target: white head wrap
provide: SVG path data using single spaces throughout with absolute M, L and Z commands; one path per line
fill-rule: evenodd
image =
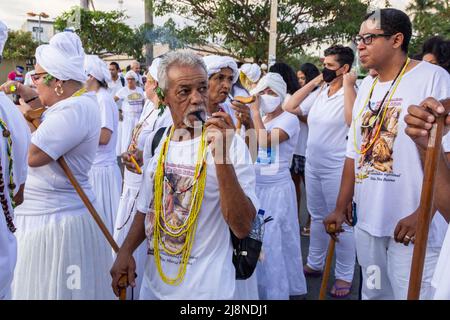
M 84 69 L 84 57 L 85 55 L 80 38 L 74 32 L 61 32 L 52 37 L 48 45 L 41 45 L 36 50 L 36 63 L 38 64 L 47 72 L 58 79 L 63 80 L 74 80 L 84 82 L 87 78 Z
M 137 72 L 132 71 L 134 70 L 130 70 L 126 73 L 125 78 L 126 79 L 133 78 L 137 81 L 138 81 L 138 77 L 136 73 Z
M 203 59 L 207 68 L 208 75 L 208 79 L 209 78 L 213 75 L 220 72 L 222 68 L 228 68 L 232 69 L 233 73 L 233 84 L 237 81 L 239 74 L 236 62 L 231 57 L 225 56 L 211 55 L 209 56 L 205 56 Z
M 261 70 L 259 66 L 255 63 L 249 64 L 251 63 L 246 63 L 241 66 L 240 71 L 246 75 L 248 79 L 255 83 L 260 79 L 261 75 Z
M 1 21 L 0 22 L 0 55 L 1 57 L 4 47 L 4 46 L 7 40 L 8 36 L 8 29 L 6 25 Z
M 86 55 L 85 60 L 85 68 L 86 74 L 93 76 L 96 79 L 101 82 L 110 82 L 111 80 L 111 75 L 107 66 L 105 62 L 102 60 L 96 55 Z
M 151 76 L 155 81 L 159 82 L 158 77 L 158 73 L 159 67 L 161 60 L 161 58 L 155 58 L 152 62 L 151 66 L 148 69 L 149 72 Z
M 267 88 L 269 88 L 273 90 L 277 95 L 281 97 L 281 98 L 283 102 L 287 93 L 287 86 L 281 75 L 277 73 L 273 73 L 269 72 L 259 81 L 257 85 L 250 93 L 251 95 L 255 95 L 261 92 Z

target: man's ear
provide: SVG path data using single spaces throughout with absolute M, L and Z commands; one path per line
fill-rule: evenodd
M 402 45 L 404 41 L 404 35 L 402 33 L 398 33 L 394 35 L 393 36 L 393 47 L 396 48 L 400 48 Z

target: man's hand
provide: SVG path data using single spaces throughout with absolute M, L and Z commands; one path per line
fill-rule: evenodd
M 353 88 L 355 85 L 358 77 L 355 71 L 351 71 L 343 75 L 343 86 L 347 88 L 349 88 L 347 87 Z
M 444 135 L 448 132 L 450 124 L 450 115 L 447 114 L 450 112 L 450 103 L 446 104 L 447 108 L 439 101 L 433 98 L 429 97 L 422 102 L 419 106 L 411 105 L 408 109 L 408 113 L 405 117 L 405 121 L 407 125 L 405 131 L 417 145 L 419 147 L 423 149 L 427 148 L 429 133 L 437 117 L 435 116 L 446 115 L 446 127 Z
M 339 233 L 344 232 L 342 226 L 344 222 L 348 224 L 350 223 L 347 221 L 346 212 L 344 211 L 336 210 L 330 214 L 325 218 L 323 222 L 325 227 L 326 232 L 337 242 L 339 242 L 338 237 Z M 331 229 L 330 226 L 334 226 Z
M 402 243 L 406 246 L 408 246 L 410 242 L 414 244 L 417 227 L 418 211 L 415 211 L 414 213 L 400 220 L 397 225 L 394 232 L 394 238 L 396 242 Z
M 134 258 L 131 254 L 125 253 L 119 251 L 119 253 L 110 271 L 112 278 L 112 283 L 111 285 L 114 293 L 118 298 L 119 294 L 119 290 L 123 288 L 119 285 L 119 281 L 123 275 L 126 275 L 128 280 L 128 285 L 134 288 L 136 285 L 135 281 L 136 273 L 135 275 L 136 266 Z
M 235 127 L 231 118 L 227 113 L 223 112 L 217 112 L 212 114 L 212 117 L 208 119 L 205 124 L 207 139 L 208 144 L 210 144 L 212 149 L 212 153 L 216 164 L 229 164 L 229 148 L 234 137 L 235 131 Z
M 131 156 L 133 156 L 136 161 L 141 168 L 142 168 L 143 164 L 143 153 L 141 150 L 137 149 L 133 152 L 123 152 L 121 156 L 122 162 L 127 169 L 132 172 L 139 174 L 139 173 L 133 161 L 132 163 Z
M 320 86 L 324 82 L 323 78 L 323 74 L 321 72 L 319 75 L 312 80 L 311 80 L 315 86 L 315 87 Z
M 231 104 L 232 109 L 235 111 L 236 117 L 238 119 L 239 119 L 246 129 L 253 128 L 253 123 L 251 119 L 250 110 L 250 108 L 246 105 L 242 103 L 235 100 L 233 100 Z

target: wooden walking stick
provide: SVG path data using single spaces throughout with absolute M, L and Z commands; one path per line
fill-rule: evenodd
M 56 161 L 60 166 L 71 183 L 84 204 L 104 235 L 106 239 L 116 254 L 119 250 L 119 247 L 115 241 L 99 215 L 87 196 L 82 188 L 79 184 L 68 165 L 64 158 L 62 156 Z M 35 109 L 28 112 L 25 115 L 26 120 L 33 124 L 36 129 L 40 126 L 40 118 L 42 114 L 46 109 L 44 108 L 38 108 L 40 109 Z M 128 285 L 128 280 L 127 275 L 123 275 L 119 281 L 119 287 L 121 288 L 119 294 L 119 300 L 126 300 L 126 289 Z
M 331 238 L 329 242 L 329 246 L 328 247 L 326 260 L 321 286 L 319 296 L 319 300 L 325 300 L 327 290 L 327 286 L 330 274 L 332 261 L 334 254 L 335 248 L 335 244 L 336 242 L 334 238 Z M 334 233 L 336 228 L 334 224 L 330 224 L 332 225 L 327 226 L 327 232 L 330 233 Z
M 426 152 L 423 181 L 419 209 L 416 235 L 416 239 L 414 243 L 414 248 L 410 275 L 408 295 L 408 300 L 418 300 L 420 296 L 420 292 L 427 244 L 429 228 L 433 214 L 433 201 L 436 177 L 441 148 L 442 138 L 444 127 L 445 116 L 436 117 L 436 121 L 431 129 Z

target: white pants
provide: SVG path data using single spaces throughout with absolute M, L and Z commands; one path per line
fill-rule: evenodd
M 400 243 L 395 242 L 394 237 L 376 237 L 361 229 L 356 226 L 355 231 L 356 248 L 358 261 L 362 268 L 362 300 L 405 300 L 407 296 L 413 251 L 414 245 L 406 246 Z M 440 248 L 432 248 L 428 247 L 425 260 L 421 289 L 420 299 L 429 299 L 433 298 L 434 292 L 431 282 L 437 261 L 439 256 Z
M 307 265 L 314 270 L 323 270 L 328 246 L 330 238 L 325 229 L 323 221 L 330 213 L 334 211 L 341 181 L 342 169 L 332 171 L 328 170 L 324 172 L 313 169 L 306 163 L 305 178 L 307 205 L 311 218 L 309 251 L 307 259 Z M 347 225 L 343 225 L 344 232 L 339 235 L 339 242 L 336 243 L 336 257 L 335 278 L 341 280 L 352 282 L 356 257 L 353 228 Z

